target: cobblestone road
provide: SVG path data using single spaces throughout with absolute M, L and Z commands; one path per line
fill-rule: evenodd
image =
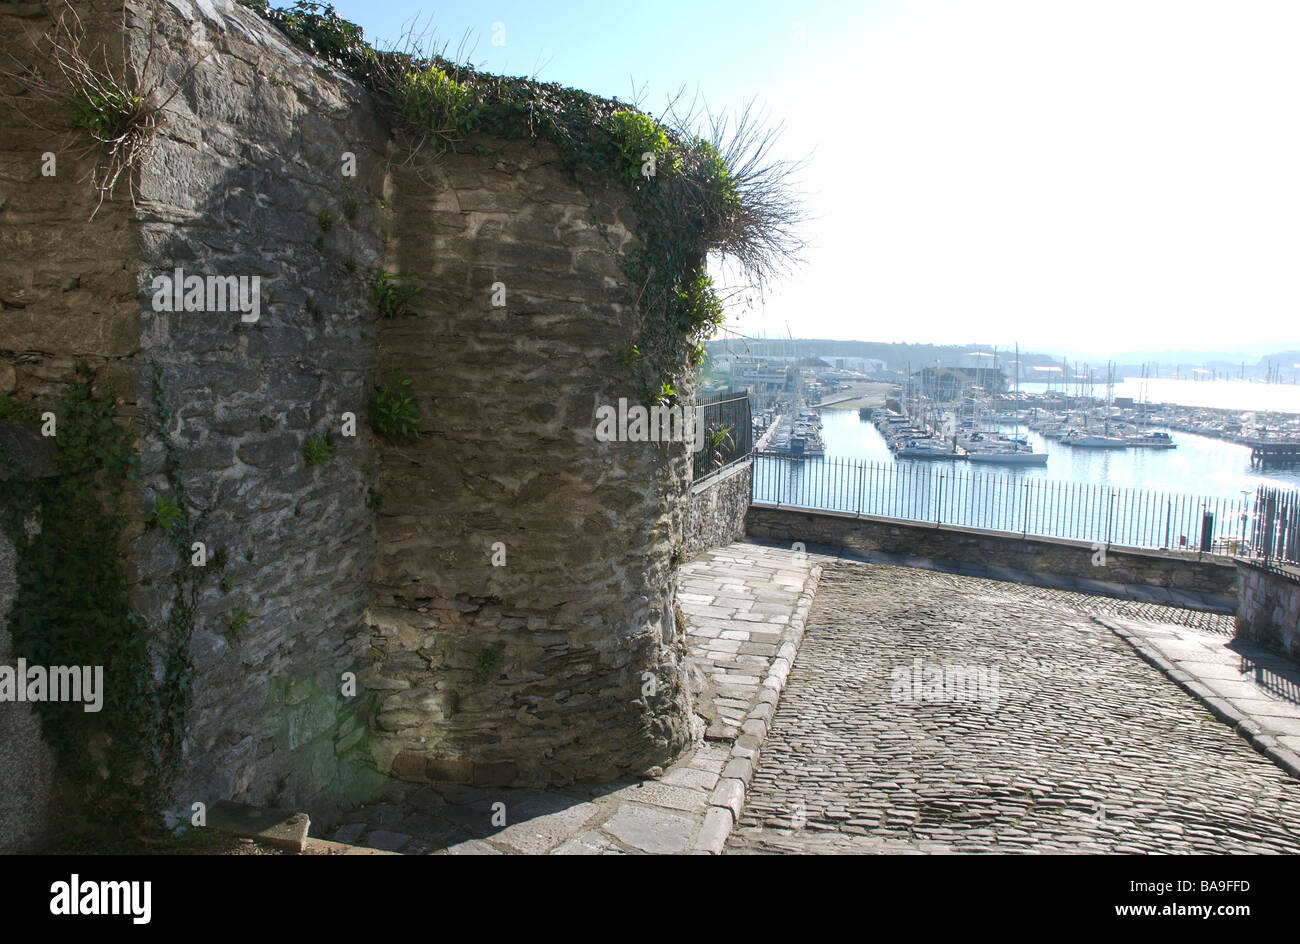
M 1188 609 L 1150 602 L 1132 600 L 1026 585 L 1020 585 L 1021 595 L 1025 601 L 1036 601 L 1048 608 L 1072 610 L 1085 615 L 1110 615 L 1128 619 L 1169 623 L 1219 635 L 1232 636 L 1235 631 L 1234 615 Z
M 1034 587 L 905 568 L 841 562 L 827 565 L 809 620 L 808 629 L 766 742 L 743 815 L 726 848 L 729 853 L 780 852 L 1300 852 L 1300 786 L 1072 602 Z M 934 674 L 946 670 L 942 691 Z

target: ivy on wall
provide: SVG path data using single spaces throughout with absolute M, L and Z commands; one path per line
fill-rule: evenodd
M 127 582 L 117 549 L 126 520 L 117 505 L 123 483 L 136 478 L 137 458 L 129 430 L 114 423 L 115 404 L 111 389 L 99 390 L 85 365 L 78 365 L 75 382 L 64 391 L 56 406 L 57 474 L 28 480 L 13 475 L 0 483 L 0 525 L 15 548 L 16 593 L 8 621 L 15 655 L 39 666 L 103 666 L 103 710 L 88 713 L 81 702 L 36 701 L 44 738 L 55 749 L 61 770 L 86 798 L 86 813 L 108 820 L 124 812 L 117 804 L 130 792 L 113 789 L 149 778 L 154 708 L 146 627 L 129 603 Z M 97 741 L 102 745 L 101 757 L 92 757 L 91 745 Z
M 155 631 L 131 605 L 127 577 L 118 548 L 127 521 L 119 502 L 126 482 L 138 480 L 138 455 L 131 431 L 115 422 L 116 404 L 112 389 L 100 386 L 88 368 L 82 363 L 55 406 L 56 470 L 51 476 L 25 479 L 11 462 L 0 487 L 0 526 L 15 549 L 16 594 L 7 620 L 15 656 L 37 666 L 103 667 L 102 708 L 87 713 L 82 701 L 36 701 L 44 740 L 55 750 L 61 773 L 83 802 L 84 819 L 94 833 L 110 836 L 148 832 L 157 826 L 152 814 L 164 806 L 184 735 L 192 672 L 189 656 L 199 586 L 208 568 L 192 566 L 191 549 L 207 518 L 191 513 L 184 496 L 176 453 L 168 441 L 166 468 L 169 494 L 158 494 L 147 526 L 162 531 L 176 552 L 172 602 L 162 626 Z M 166 425 L 161 370 L 155 365 L 155 395 L 163 430 Z M 226 556 L 220 552 L 208 558 L 211 569 L 220 570 Z M 15 418 L 38 424 L 29 410 Z
M 164 471 L 169 495 L 159 497 L 176 510 L 169 523 L 160 525 L 176 556 L 176 562 L 170 575 L 173 591 L 171 604 L 158 637 L 162 674 L 153 685 L 152 696 L 154 710 L 152 762 L 155 806 L 161 805 L 180 757 L 191 699 L 193 668 L 189 654 L 198 608 L 198 593 L 208 572 L 219 573 L 227 561 L 226 549 L 213 549 L 204 566 L 195 566 L 193 552 L 202 537 L 210 512 L 207 508 L 194 514 L 186 493 L 178 447 L 168 433 L 171 414 L 166 404 L 165 374 L 162 366 L 154 360 L 152 367 L 154 404 L 157 412 L 158 432 L 163 441 L 165 453 Z

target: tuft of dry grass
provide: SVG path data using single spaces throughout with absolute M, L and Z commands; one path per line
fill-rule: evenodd
M 775 157 L 775 149 L 784 132 L 784 125 L 770 125 L 751 99 L 733 116 L 725 111 L 713 112 L 697 99 L 683 108 L 680 90 L 664 108 L 665 121 L 681 141 L 694 141 L 704 160 L 725 167 L 726 213 L 710 222 L 707 238 L 711 251 L 738 266 L 749 288 L 761 292 L 800 263 L 807 244 L 800 231 L 808 221 L 797 184 L 798 175 L 808 166 L 808 158 L 794 160 Z
M 163 112 L 204 57 L 194 62 L 182 73 L 171 93 L 162 98 L 164 81 L 153 65 L 157 34 L 151 23 L 147 53 L 138 65 L 131 60 L 127 48 L 126 10 L 124 5 L 121 33 L 122 49 L 115 63 L 104 44 L 91 44 L 77 11 L 65 0 L 65 7 L 38 45 L 36 62 L 26 62 L 10 54 L 13 69 L 0 70 L 0 75 L 17 83 L 23 93 L 9 97 L 12 104 L 38 126 L 55 134 L 89 136 L 90 142 L 68 148 L 79 158 L 98 151 L 98 159 L 87 176 L 99 197 L 90 218 L 94 219 L 105 198 L 110 198 L 125 175 L 134 206 L 138 192 L 137 172 L 148 164 L 154 152 L 157 132 L 163 122 Z M 52 116 L 66 117 L 68 124 L 51 127 L 42 123 Z

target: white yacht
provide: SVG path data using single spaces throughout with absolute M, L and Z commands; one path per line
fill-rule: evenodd
M 968 452 L 967 461 L 974 463 L 1020 465 L 1046 466 L 1048 457 L 1046 453 L 1036 453 L 1029 450 L 1017 450 L 1013 448 L 992 448 L 987 450 L 976 452 Z
M 1142 435 L 1126 437 L 1125 441 L 1127 446 L 1132 447 L 1155 448 L 1165 449 L 1176 448 L 1176 444 L 1169 433 L 1160 431 L 1152 431 Z
M 1128 444 L 1124 438 L 1102 435 L 1093 435 L 1081 433 L 1076 431 L 1061 438 L 1060 442 L 1065 445 L 1085 448 L 1120 449 L 1126 448 Z
M 1035 453 L 1025 440 L 1012 440 L 1001 434 L 986 431 L 973 433 L 960 441 L 969 462 L 992 464 L 1027 465 L 1041 466 L 1047 464 L 1047 453 Z
M 953 456 L 952 452 L 943 442 L 933 439 L 918 438 L 902 441 L 894 454 L 899 458 L 949 458 Z

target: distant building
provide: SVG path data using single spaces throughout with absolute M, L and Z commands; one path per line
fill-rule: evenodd
M 955 399 L 961 396 L 971 387 L 981 387 L 986 393 L 997 394 L 1005 392 L 1007 384 L 1005 375 L 1000 368 L 984 367 L 972 368 L 935 366 L 916 371 L 912 375 L 912 382 L 920 392 L 937 399 Z
M 886 361 L 875 358 L 851 357 L 832 357 L 825 359 L 830 361 L 831 365 L 841 370 L 852 370 L 870 374 L 878 373 L 886 370 Z

